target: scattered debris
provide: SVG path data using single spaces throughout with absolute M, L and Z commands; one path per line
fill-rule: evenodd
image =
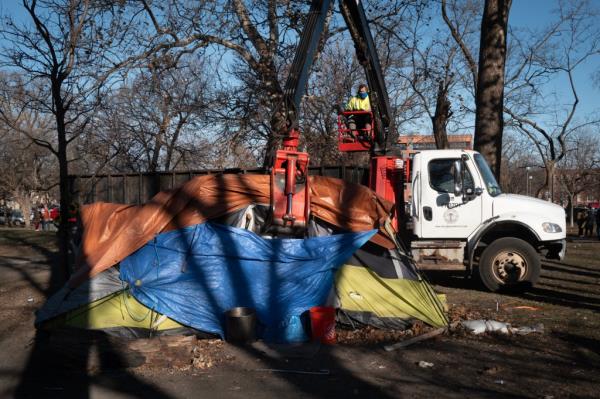
M 418 342 L 435 337 L 444 333 L 450 329 L 456 328 L 458 324 L 457 322 L 453 322 L 449 327 L 439 328 L 413 338 L 393 344 L 384 346 L 385 351 L 392 351 L 397 349 L 404 348 Z
M 501 368 L 498 366 L 491 366 L 493 367 L 488 367 L 484 368 L 481 372 L 478 372 L 481 374 L 494 375 L 501 371 Z
M 451 322 L 459 322 L 462 320 L 470 320 L 483 319 L 487 317 L 481 311 L 469 307 L 469 308 L 463 305 L 458 305 L 452 304 L 448 312 L 448 317 Z
M 430 368 L 434 366 L 434 364 L 429 362 L 423 361 L 419 361 L 418 364 L 419 367 L 424 368 Z
M 509 333 L 510 324 L 493 320 L 485 320 L 482 319 L 478 320 L 466 320 L 461 323 L 465 328 L 469 330 L 474 334 L 480 334 L 486 332 L 499 332 L 507 334 Z
M 501 308 L 505 310 L 507 309 L 526 310 L 537 311 L 541 309 L 542 308 L 538 307 L 529 305 L 518 304 L 520 303 L 517 301 L 509 301 L 509 302 L 501 304 L 500 307 Z
M 192 350 L 192 355 L 193 355 L 191 363 L 194 368 L 204 370 L 211 368 L 224 361 L 231 360 L 232 356 L 225 356 L 223 353 L 224 342 L 219 339 L 209 339 L 205 340 L 199 340 Z
M 478 320 L 467 320 L 460 323 L 472 333 L 477 335 L 486 332 L 499 332 L 505 334 L 509 334 L 526 335 L 532 333 L 544 333 L 544 327 L 541 323 L 531 327 L 521 327 L 517 328 L 511 327 L 510 323 L 508 323 L 492 320 L 485 320 L 482 319 Z
M 444 328 L 441 328 L 434 330 L 416 337 L 390 345 L 383 346 L 386 351 L 392 351 L 397 349 L 404 348 L 418 342 L 431 338 L 444 333 L 448 329 Z
M 517 306 L 511 307 L 512 309 L 525 310 L 537 311 L 541 309 L 542 308 L 531 306 L 527 306 L 523 305 L 521 306 Z
M 378 345 L 392 342 L 396 342 L 419 335 L 426 331 L 430 330 L 430 328 L 420 321 L 416 321 L 411 327 L 410 329 L 402 330 L 387 330 L 381 329 L 371 326 L 357 326 L 357 328 L 352 329 L 336 328 L 336 331 L 338 344 L 362 346 L 372 344 Z
M 526 335 L 532 333 L 544 333 L 544 325 L 541 323 L 538 324 L 532 327 L 526 327 L 528 326 L 517 328 L 511 328 L 510 331 L 511 333 L 521 335 Z
M 212 368 L 215 364 L 215 363 L 211 358 L 210 356 L 200 353 L 197 357 L 195 353 L 195 355 L 193 359 L 192 360 L 192 365 L 194 368 L 201 369 L 205 369 Z

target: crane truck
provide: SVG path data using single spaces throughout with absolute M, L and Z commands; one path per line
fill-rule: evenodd
M 369 187 L 379 195 L 393 203 L 398 235 L 421 269 L 463 270 L 467 276 L 479 277 L 484 286 L 491 291 L 506 289 L 521 290 L 535 285 L 540 275 L 542 257 L 561 260 L 565 256 L 566 240 L 566 221 L 564 211 L 560 206 L 534 198 L 503 193 L 483 156 L 476 151 L 452 149 L 418 151 L 409 160 L 393 148 L 397 137 L 384 79 L 374 42 L 364 10 L 359 0 L 340 0 L 340 9 L 355 45 L 357 59 L 364 69 L 370 92 L 371 111 L 366 111 L 372 123 L 363 132 L 347 129 L 346 118 L 356 111 L 341 112 L 338 122 L 338 149 L 343 152 L 368 152 L 370 156 Z M 299 150 L 298 110 L 332 0 L 313 0 L 306 24 L 286 83 L 282 105 L 276 112 L 284 116 L 281 145 L 276 152 L 271 169 L 271 223 L 280 231 L 301 236 L 310 217 L 309 210 L 308 170 L 309 154 Z

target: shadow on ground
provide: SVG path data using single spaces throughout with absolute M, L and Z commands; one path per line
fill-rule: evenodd
M 141 380 L 121 367 L 128 363 L 102 333 L 91 338 L 77 340 L 78 346 L 60 347 L 51 345 L 52 335 L 43 331 L 36 331 L 33 342 L 26 346 L 30 351 L 29 359 L 20 374 L 20 380 L 16 389 L 4 387 L 0 395 L 18 398 L 72 397 L 81 398 L 89 397 L 91 384 L 101 385 L 116 392 L 128 394 L 134 397 L 170 398 L 159 389 Z M 62 282 L 55 280 L 58 257 L 55 234 L 21 229 L 1 229 L 0 245 L 18 248 L 23 256 L 0 256 L 0 268 L 14 271 L 34 290 L 42 294 L 46 298 L 62 286 Z M 97 366 L 99 371 L 111 372 L 111 370 L 119 369 L 119 379 L 104 378 L 103 372 L 90 375 L 90 357 L 93 352 L 99 352 Z M 50 272 L 48 281 L 42 281 L 34 275 L 43 269 Z M 0 374 L 13 375 L 14 371 L 2 370 Z M 115 380 L 120 382 L 115 386 Z M 97 351 L 100 346 L 103 350 Z
M 538 283 L 533 287 L 528 287 L 523 293 L 513 292 L 501 292 L 505 295 L 545 303 L 573 308 L 600 311 L 600 265 L 596 260 L 600 251 L 600 242 L 569 243 L 568 257 L 563 261 L 542 260 L 542 272 Z M 482 292 L 487 292 L 476 277 L 466 278 L 464 272 L 456 271 L 425 271 L 425 275 L 432 283 L 441 287 L 456 289 L 474 290 Z

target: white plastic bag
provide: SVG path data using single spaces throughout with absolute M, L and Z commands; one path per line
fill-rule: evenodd
M 472 320 L 462 321 L 462 325 L 475 335 L 480 334 L 486 332 L 500 332 L 506 334 L 510 333 L 510 324 L 493 320 L 482 320 Z

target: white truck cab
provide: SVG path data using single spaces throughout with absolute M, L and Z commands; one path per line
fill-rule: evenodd
M 503 193 L 483 156 L 477 152 L 465 150 L 429 150 L 413 154 L 410 211 L 412 226 L 411 250 L 415 259 L 421 268 L 427 269 L 466 270 L 470 274 L 478 274 L 483 284 L 492 291 L 507 288 L 525 288 L 534 284 L 538 280 L 541 267 L 541 256 L 557 259 L 564 258 L 566 242 L 566 220 L 563 208 L 552 203 L 530 197 Z

